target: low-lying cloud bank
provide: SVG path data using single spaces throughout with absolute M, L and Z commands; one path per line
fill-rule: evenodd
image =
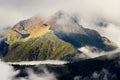
M 37 72 L 39 73 L 33 71 L 31 68 L 26 68 L 26 73 L 27 71 L 28 76 L 24 77 L 16 77 L 16 74 L 17 76 L 20 72 L 18 69 L 17 71 L 13 69 L 13 67 L 9 65 L 4 62 L 0 61 L 0 68 L 1 66 L 0 71 L 0 80 L 57 80 L 57 76 L 59 76 L 59 74 L 57 74 L 57 75 L 48 71 L 46 67 L 45 69 L 45 66 L 39 67 L 41 66 L 33 66 L 35 67 L 40 71 L 42 72 Z M 95 70 L 91 73 L 90 74 L 89 76 L 84 76 L 78 75 L 81 73 L 76 73 L 76 74 L 75 76 L 71 75 L 71 80 L 73 79 L 74 80 L 112 80 L 110 79 L 114 80 L 118 80 L 117 77 L 118 79 L 118 75 L 110 72 L 108 69 L 103 67 L 103 68 L 98 71 L 99 70 Z M 64 76 L 66 77 L 70 77 L 70 76 Z M 86 67 L 87 69 L 88 71 L 88 67 Z M 62 76 L 61 76 L 61 77 L 65 78 Z M 58 67 L 57 69 L 59 69 Z M 87 72 L 86 73 L 87 75 Z
M 10 66 L 4 62 L 0 61 L 0 80 L 12 80 L 18 72 L 19 71 L 14 71 L 13 67 Z
M 67 61 L 63 61 L 53 60 L 46 60 L 44 61 L 28 61 L 16 62 L 7 62 L 8 64 L 13 65 L 37 65 L 44 64 L 42 65 L 46 64 L 57 65 L 61 65 L 69 63 Z
M 19 71 L 15 71 L 13 68 L 13 67 L 2 61 L 0 61 L 0 80 L 57 80 L 55 74 L 54 73 L 50 73 L 45 67 L 41 70 L 43 70 L 43 73 L 39 74 L 34 73 L 34 71 L 30 69 L 27 69 L 28 76 L 26 77 L 16 78 L 16 75 L 19 74 Z

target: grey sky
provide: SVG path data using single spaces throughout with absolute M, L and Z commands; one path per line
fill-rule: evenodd
M 0 0 L 0 24 L 1 26 L 12 25 L 19 21 L 20 20 L 27 18 L 29 18 L 37 14 L 40 14 L 46 16 L 51 15 L 57 11 L 60 10 L 68 10 L 72 8 L 71 4 L 75 1 L 73 0 L 69 1 L 71 0 Z M 78 0 L 76 0 L 75 3 L 77 3 Z M 73 6 L 74 8 L 75 4 L 73 4 Z
M 118 0 L 0 0 L 0 26 L 12 25 L 19 21 L 23 19 L 29 18 L 37 14 L 43 15 L 46 16 L 51 15 L 56 12 L 60 10 L 64 10 L 68 12 L 73 12 L 80 13 L 80 15 L 84 17 L 93 15 L 99 16 L 98 15 L 105 18 L 107 21 L 107 19 L 112 21 L 116 23 L 118 23 L 118 21 L 116 19 L 120 18 L 119 14 L 120 12 L 119 7 L 120 9 L 120 1 Z M 107 17 L 104 17 L 105 16 Z

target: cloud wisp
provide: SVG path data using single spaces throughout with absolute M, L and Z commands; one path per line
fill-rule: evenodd
M 104 55 L 111 56 L 113 54 L 120 52 L 120 49 L 119 48 L 115 50 L 107 52 L 98 50 L 97 48 L 89 46 L 85 46 L 78 49 L 79 50 L 84 54 L 90 58 L 93 58 L 101 56 L 106 56 Z

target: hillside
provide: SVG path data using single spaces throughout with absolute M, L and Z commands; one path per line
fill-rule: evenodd
M 24 61 L 39 60 L 55 59 L 60 59 L 65 56 L 69 54 L 71 54 L 75 52 L 75 50 L 74 46 L 73 46 L 70 44 L 61 40 L 54 35 L 53 32 L 49 32 L 44 35 L 44 36 L 36 38 L 31 38 L 28 40 L 24 42 L 17 42 L 9 46 L 9 50 L 10 49 L 7 56 L 5 58 L 6 61 L 19 61 L 23 60 Z

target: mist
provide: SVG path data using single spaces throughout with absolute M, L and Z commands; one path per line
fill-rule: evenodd
M 12 67 L 5 63 L 0 60 L 0 68 L 1 66 L 0 71 L 0 80 L 12 80 L 18 72 L 16 71 L 14 71 L 14 69 Z
M 43 61 L 27 61 L 15 62 L 7 62 L 8 64 L 13 65 L 37 65 L 42 64 L 43 65 L 47 64 L 56 65 L 63 65 L 69 63 L 67 61 L 57 60 L 45 60 Z
M 108 52 L 101 50 L 100 50 L 95 47 L 89 46 L 85 46 L 78 49 L 78 50 L 82 52 L 84 55 L 88 56 L 88 58 L 94 58 L 107 55 L 109 58 L 112 58 L 113 56 L 113 54 L 115 54 L 119 52 L 120 50 L 120 48 L 115 49 L 117 50 L 110 51 L 106 51 Z M 77 56 L 78 58 L 80 57 L 78 56 Z M 112 56 L 112 57 L 111 57 L 111 56 Z
M 26 68 L 26 70 L 28 74 L 28 76 L 26 77 L 21 77 L 17 78 L 16 75 L 17 75 L 21 72 L 19 70 L 15 70 L 12 66 L 0 60 L 0 68 L 1 66 L 0 71 L 0 80 L 57 80 L 56 77 L 57 76 L 53 73 L 51 73 L 44 67 L 40 67 L 43 71 L 43 73 L 38 74 L 34 73 L 34 71 L 33 70 L 28 68 L 27 70 Z

